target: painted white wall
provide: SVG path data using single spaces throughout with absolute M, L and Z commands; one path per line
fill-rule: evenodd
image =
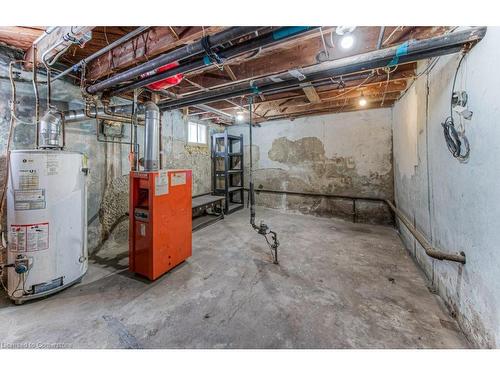
M 456 88 L 466 89 L 469 95 L 469 107 L 474 113 L 472 120 L 466 124 L 466 131 L 471 147 L 470 160 L 464 164 L 453 158 L 445 144 L 441 123 L 448 116 L 453 77 L 458 63 L 459 54 L 442 57 L 430 73 L 422 75 L 408 92 L 393 108 L 393 130 L 395 197 L 398 206 L 431 241 L 433 245 L 449 252 L 465 251 L 467 262 L 465 266 L 450 262 L 433 260 L 427 256 L 405 229 L 401 225 L 402 238 L 442 297 L 456 315 L 462 328 L 476 346 L 483 347 L 500 347 L 500 234 L 497 223 L 500 216 L 500 203 L 498 196 L 500 185 L 500 170 L 497 159 L 500 152 L 500 102 L 498 98 L 498 88 L 500 80 L 497 70 L 500 65 L 500 27 L 490 27 L 483 41 L 473 48 L 464 61 L 458 75 Z M 419 72 L 426 68 L 427 62 L 419 64 Z

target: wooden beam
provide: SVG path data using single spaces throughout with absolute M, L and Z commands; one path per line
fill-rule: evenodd
M 172 26 L 168 26 L 171 32 L 178 41 L 180 38 L 176 31 L 175 30 Z
M 343 107 L 336 107 L 328 108 L 323 110 L 309 111 L 299 112 L 292 114 L 284 114 L 273 116 L 269 116 L 266 120 L 270 121 L 282 119 L 288 119 L 293 120 L 298 118 L 305 117 L 315 116 L 329 114 L 342 113 L 365 110 L 381 108 L 385 108 L 393 106 L 396 100 L 389 100 L 391 101 L 386 101 L 382 106 L 380 101 L 369 103 L 364 107 L 354 104 L 350 104 Z M 256 122 L 261 122 L 263 121 L 256 120 Z
M 392 73 L 391 78 L 388 83 L 384 76 L 377 77 L 360 87 L 367 95 L 375 94 L 387 90 L 387 92 L 399 92 L 406 89 L 408 80 L 414 76 L 414 69 Z M 292 106 L 310 103 L 305 96 L 302 90 L 293 90 L 283 93 L 270 95 L 266 96 L 266 100 L 258 102 L 263 113 L 269 108 L 278 108 L 287 104 Z M 361 95 L 361 90 L 354 90 L 349 93 L 345 94 L 345 92 L 358 85 L 361 81 L 352 81 L 343 89 L 327 87 L 329 86 L 316 88 L 318 95 L 323 102 L 327 102 L 333 100 L 340 95 L 352 97 Z M 210 105 L 221 110 L 229 110 L 235 107 L 224 101 L 211 103 Z
M 44 32 L 44 28 L 40 27 L 39 28 L 33 27 L 4 26 L 0 26 L 0 42 L 4 43 L 9 46 L 20 49 L 24 51 L 28 50 L 32 45 L 33 41 L 37 39 Z
M 236 81 L 238 80 L 235 74 L 229 65 L 225 65 L 224 68 L 224 70 L 228 75 L 231 79 L 231 80 Z
M 310 103 L 321 103 L 321 101 L 322 101 L 317 92 L 315 88 L 312 85 L 301 87 Z
M 334 101 L 324 103 L 314 104 L 309 103 L 304 105 L 296 106 L 288 106 L 283 109 L 279 110 L 274 113 L 267 115 L 271 117 L 274 115 L 282 114 L 291 115 L 295 113 L 321 111 L 325 110 L 342 108 L 344 106 L 357 105 L 360 94 L 356 97 L 350 97 L 340 98 Z M 368 103 L 381 103 L 383 95 L 379 94 L 373 95 L 364 95 Z M 384 102 L 387 101 L 387 102 L 395 100 L 399 97 L 400 93 L 396 92 L 394 93 L 387 93 L 385 96 Z
M 183 32 L 177 35 L 180 39 L 175 37 L 169 27 L 158 26 L 150 28 L 142 34 L 117 47 L 109 52 L 92 61 L 87 68 L 87 79 L 93 81 L 117 71 L 122 70 L 132 65 L 143 62 L 171 49 L 187 44 L 199 39 L 205 35 L 210 35 L 224 29 L 221 27 L 189 27 Z

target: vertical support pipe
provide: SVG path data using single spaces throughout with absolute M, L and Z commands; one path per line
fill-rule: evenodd
M 152 102 L 147 102 L 145 105 L 145 119 L 144 152 L 144 170 L 149 171 L 158 170 L 159 143 L 159 134 L 160 112 L 158 106 Z
M 39 144 L 39 99 L 37 81 L 37 46 L 35 43 L 33 46 L 33 56 L 32 63 L 33 67 L 32 80 L 34 90 L 35 102 L 35 147 L 38 148 Z
M 253 126 L 252 122 L 253 102 L 253 96 L 249 96 L 248 101 L 249 99 L 249 160 L 249 192 L 250 214 L 251 212 L 250 219 L 250 223 L 255 229 L 255 218 L 256 214 L 255 207 L 255 197 L 253 177 L 253 151 L 252 153 L 253 141 L 252 131 Z
M 382 47 L 383 37 L 385 33 L 385 26 L 381 26 L 381 27 L 377 44 L 377 49 L 380 49 Z

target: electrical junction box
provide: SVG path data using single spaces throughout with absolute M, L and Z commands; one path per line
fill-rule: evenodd
M 153 281 L 176 266 L 181 263 L 192 255 L 192 171 L 188 169 L 176 169 L 145 172 L 131 172 L 130 177 L 129 234 L 129 270 Z

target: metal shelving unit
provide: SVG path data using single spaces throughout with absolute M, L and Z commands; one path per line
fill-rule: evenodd
M 211 138 L 212 144 L 213 182 L 214 195 L 225 196 L 224 211 L 226 215 L 243 208 L 244 206 L 244 192 L 243 188 L 244 184 L 243 161 L 243 135 L 238 136 L 230 135 L 226 132 L 213 134 Z

